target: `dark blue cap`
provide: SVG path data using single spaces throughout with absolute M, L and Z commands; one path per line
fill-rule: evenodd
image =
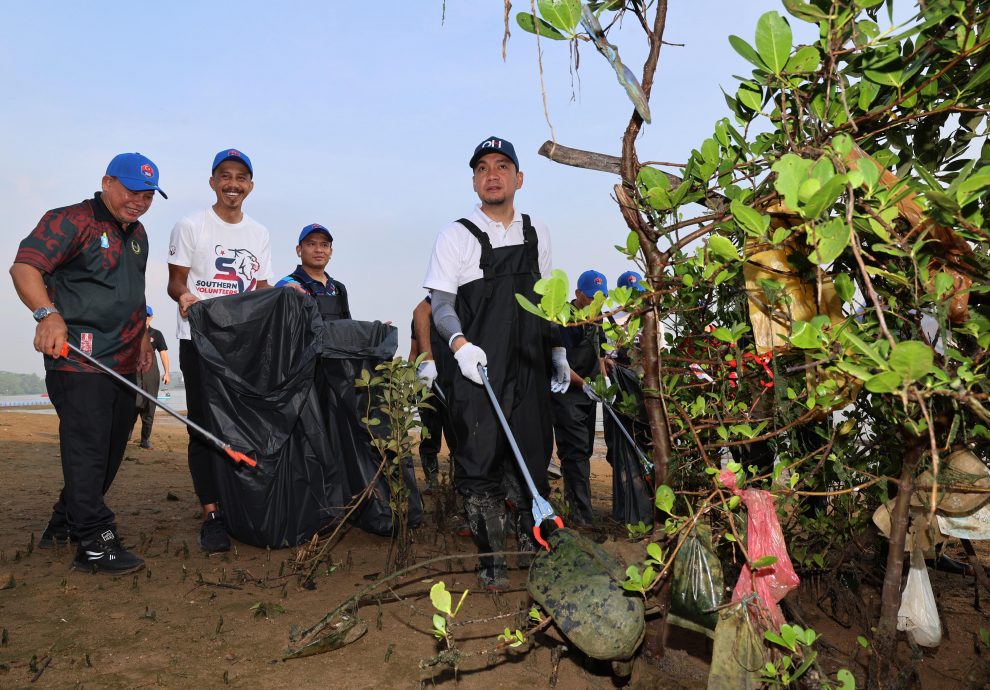
M 608 296 L 607 278 L 600 272 L 593 270 L 588 270 L 580 275 L 577 282 L 577 289 L 589 298 L 593 299 L 596 292 L 602 292 L 604 296 Z
M 139 153 L 121 153 L 114 157 L 109 164 L 106 171 L 106 175 L 114 177 L 119 180 L 124 187 L 131 191 L 137 192 L 141 191 L 156 190 L 166 199 L 167 195 L 159 188 L 159 171 L 157 167 L 151 160 Z
M 304 239 L 314 232 L 320 232 L 326 235 L 332 244 L 333 238 L 329 230 L 320 224 L 315 223 L 305 226 L 302 230 L 299 236 L 298 244 L 301 244 Z
M 469 165 L 473 171 L 479 158 L 490 153 L 500 153 L 511 159 L 518 172 L 519 168 L 519 163 L 513 146 L 511 142 L 495 136 L 490 136 L 477 146 L 470 160 Z
M 627 287 L 639 292 L 645 292 L 646 288 L 641 284 L 643 280 L 643 276 L 637 272 L 633 271 L 628 271 L 621 274 L 618 279 L 617 284 L 620 287 Z
M 253 178 L 253 167 L 248 156 L 242 152 L 236 149 L 224 149 L 216 154 L 211 170 L 211 175 L 224 161 L 233 160 L 242 163 L 248 170 Z
M 151 317 L 152 315 L 153 317 L 153 310 L 151 306 L 147 304 L 146 308 L 147 316 Z

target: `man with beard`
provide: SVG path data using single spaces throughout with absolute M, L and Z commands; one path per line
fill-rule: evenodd
M 487 374 L 539 493 L 549 494 L 546 473 L 552 447 L 550 404 L 551 380 L 554 390 L 565 390 L 570 380 L 564 347 L 551 349 L 549 323 L 521 308 L 514 297 L 519 292 L 538 302 L 533 285 L 551 272 L 551 246 L 546 225 L 516 211 L 513 197 L 524 181 L 512 143 L 493 135 L 479 144 L 468 162 L 473 172 L 473 187 L 481 202 L 469 216 L 447 226 L 436 239 L 423 287 L 431 290 L 434 325 L 432 353 L 448 347 L 456 362 L 447 394 L 457 446 L 453 454 L 455 488 L 463 495 L 468 519 L 480 553 L 504 551 L 507 497 L 513 505 L 519 551 L 534 550 L 529 497 L 522 493 L 513 455 L 484 388 L 478 366 L 487 367 Z M 482 556 L 479 574 L 481 587 L 499 592 L 507 587 L 505 556 Z
M 295 271 L 277 282 L 275 287 L 291 287 L 301 291 L 315 298 L 320 312 L 325 320 L 350 319 L 350 315 L 346 286 L 328 275 L 325 270 L 333 254 L 333 238 L 329 230 L 320 224 L 315 223 L 305 226 L 301 231 L 296 249 L 300 262 Z
M 180 367 L 184 378 L 189 419 L 206 427 L 200 357 L 192 340 L 187 316 L 189 307 L 198 300 L 268 288 L 271 276 L 269 231 L 244 213 L 241 206 L 253 189 L 253 169 L 250 159 L 238 149 L 223 149 L 214 157 L 209 184 L 217 199 L 212 206 L 178 221 L 172 231 L 169 249 L 169 274 L 168 293 L 178 304 L 178 327 Z M 219 497 L 213 465 L 221 456 L 215 448 L 189 429 L 188 462 L 195 491 L 203 508 L 203 520 L 199 540 L 200 546 L 209 553 L 228 551 L 230 544 L 218 504 Z
M 16 291 L 37 322 L 33 347 L 44 355 L 47 391 L 59 418 L 59 437 L 64 484 L 38 546 L 44 549 L 71 538 L 80 542 L 72 567 L 79 570 L 119 575 L 144 568 L 144 561 L 126 550 L 119 541 L 114 514 L 103 500 L 120 466 L 134 418 L 134 391 L 74 355 L 60 357 L 63 346 L 67 341 L 132 382 L 136 373 L 148 370 L 152 356 L 145 329 L 145 275 L 149 241 L 139 218 L 149 210 L 156 190 L 160 193 L 158 167 L 140 153 L 124 153 L 112 158 L 95 198 L 47 212 L 30 235 L 22 241 L 10 271 Z

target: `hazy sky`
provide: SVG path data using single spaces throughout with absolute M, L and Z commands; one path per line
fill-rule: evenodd
M 213 155 L 222 148 L 239 147 L 253 159 L 256 187 L 244 210 L 271 230 L 276 279 L 296 267 L 295 241 L 302 226 L 316 221 L 332 228 L 335 253 L 328 272 L 347 285 L 355 319 L 392 320 L 400 329 L 400 354 L 405 354 L 411 310 L 424 293 L 421 286 L 435 234 L 447 223 L 469 213 L 475 202 L 467 162 L 476 144 L 491 134 L 514 141 L 526 179 L 516 207 L 546 221 L 552 233 L 554 265 L 574 279 L 588 267 L 605 272 L 611 284 L 628 265 L 612 247 L 628 234 L 609 194 L 616 177 L 552 164 L 535 153 L 551 133 L 543 113 L 535 38 L 513 25 L 506 62 L 501 57 L 503 3 L 496 0 L 446 0 L 446 20 L 442 23 L 443 0 L 378 2 L 180 2 L 122 6 L 115 3 L 3 3 L 5 18 L 0 31 L 0 132 L 0 203 L 5 211 L 0 256 L 8 267 L 19 243 L 48 209 L 78 202 L 96 192 L 110 157 L 121 151 L 139 151 L 158 163 L 168 200 L 158 198 L 144 219 L 151 242 L 146 294 L 156 313 L 155 324 L 175 349 L 175 306 L 166 293 L 168 236 L 176 220 L 215 201 L 207 182 Z M 734 90 L 731 74 L 748 74 L 751 68 L 729 47 L 726 36 L 734 32 L 752 42 L 758 15 L 781 4 L 767 0 L 695 0 L 671 3 L 666 32 L 663 52 L 651 103 L 653 119 L 638 144 L 641 158 L 683 162 L 727 112 L 720 86 Z M 552 125 L 559 143 L 617 155 L 631 107 L 607 63 L 587 43 L 580 47 L 580 71 L 570 72 L 567 44 L 543 40 L 543 68 Z M 0 340 L 0 370 L 43 373 L 42 357 L 31 348 L 35 324 L 6 276 L 0 282 L 0 319 L 9 334 Z M 643 59 L 642 41 L 629 42 L 637 27 L 627 26 L 618 42 L 623 59 L 638 75 Z M 516 1 L 512 15 L 530 4 Z

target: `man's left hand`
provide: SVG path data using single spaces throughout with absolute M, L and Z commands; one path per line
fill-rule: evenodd
M 146 334 L 142 337 L 137 369 L 139 373 L 145 373 L 151 369 L 154 354 L 149 335 Z
M 554 347 L 552 350 L 551 392 L 558 393 L 565 393 L 570 385 L 570 369 L 566 355 L 566 349 L 562 347 Z

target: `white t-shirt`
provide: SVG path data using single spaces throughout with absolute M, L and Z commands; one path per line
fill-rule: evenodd
M 269 232 L 265 227 L 245 215 L 239 223 L 231 224 L 224 221 L 209 207 L 204 210 L 179 220 L 173 228 L 170 238 L 168 264 L 189 268 L 187 288 L 201 300 L 255 290 L 259 281 L 272 281 Z M 177 339 L 191 339 L 188 320 L 177 314 Z
M 483 273 L 479 266 L 481 255 L 481 244 L 461 223 L 454 222 L 443 229 L 438 235 L 434 245 L 423 287 L 427 289 L 455 293 L 461 285 L 483 278 Z M 514 212 L 513 220 L 507 228 L 500 222 L 494 221 L 483 213 L 479 204 L 467 218 L 488 235 L 493 249 L 522 244 L 524 240 L 522 217 L 518 211 Z M 538 239 L 538 258 L 541 277 L 549 277 L 551 270 L 551 246 L 549 232 L 545 224 L 531 216 L 531 221 Z

